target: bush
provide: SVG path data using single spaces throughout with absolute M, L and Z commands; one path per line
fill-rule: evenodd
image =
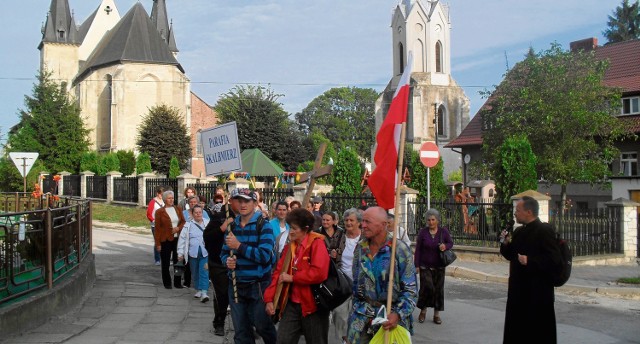
M 169 177 L 170 178 L 175 178 L 181 174 L 181 170 L 180 169 L 178 160 L 176 157 L 172 157 L 170 162 Z
M 136 160 L 134 152 L 130 150 L 120 150 L 116 152 L 120 165 L 120 171 L 124 176 L 128 176 L 134 174 L 136 167 Z
M 151 165 L 151 162 L 149 154 L 145 152 L 141 152 L 138 156 L 136 160 L 136 173 L 139 174 L 151 172 L 153 172 Z
M 116 171 L 121 172 L 120 169 L 120 163 L 116 153 L 111 152 L 103 156 L 101 163 L 104 167 L 104 169 L 108 172 Z

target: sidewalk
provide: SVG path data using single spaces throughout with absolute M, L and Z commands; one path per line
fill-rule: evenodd
M 640 285 L 622 284 L 616 282 L 619 278 L 628 277 L 640 277 L 640 265 L 609 265 L 599 266 L 573 265 L 571 277 L 565 285 L 557 289 L 559 292 L 579 292 L 586 293 L 593 292 L 618 297 L 625 298 L 640 299 Z M 452 277 L 487 281 L 505 283 L 508 281 L 509 261 L 491 262 L 467 261 L 458 259 L 447 268 L 447 275 Z

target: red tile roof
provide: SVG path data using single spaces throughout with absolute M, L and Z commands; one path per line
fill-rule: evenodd
M 640 92 L 640 39 L 636 40 L 622 42 L 596 47 L 595 52 L 597 58 L 609 60 L 609 67 L 605 74 L 604 80 L 604 84 L 608 86 L 622 88 L 624 93 L 631 93 Z M 482 145 L 482 124 L 480 112 L 486 105 L 486 101 L 458 137 L 445 146 L 448 148 L 457 148 L 467 146 L 475 146 Z M 623 116 L 619 117 L 621 121 L 631 129 L 635 133 L 640 132 L 640 116 Z

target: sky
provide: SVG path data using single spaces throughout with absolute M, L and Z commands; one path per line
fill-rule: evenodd
M 178 59 L 192 83 L 192 91 L 211 105 L 236 85 L 242 84 L 263 85 L 282 95 L 279 99 L 285 110 L 291 114 L 301 111 L 316 97 L 334 87 L 355 86 L 383 91 L 392 75 L 391 14 L 399 0 L 234 0 L 167 0 L 168 14 L 172 20 L 179 52 Z M 530 46 L 537 51 L 547 49 L 554 40 L 568 49 L 570 42 L 595 36 L 601 44 L 607 43 L 601 33 L 606 28 L 607 18 L 622 0 L 540 0 L 536 1 L 508 0 L 451 0 L 443 2 L 450 7 L 451 29 L 451 74 L 470 99 L 472 117 L 485 101 L 478 92 L 498 85 L 507 68 L 522 60 Z M 3 0 L 4 10 L 0 12 L 3 33 L 0 37 L 0 129 L 3 139 L 10 127 L 17 124 L 19 110 L 24 108 L 24 97 L 31 94 L 39 66 L 39 52 L 36 48 L 42 39 L 41 29 L 49 9 L 50 0 Z M 100 4 L 100 0 L 68 0 L 79 26 Z M 138 0 L 114 0 L 122 17 Z M 139 0 L 150 13 L 153 0 Z

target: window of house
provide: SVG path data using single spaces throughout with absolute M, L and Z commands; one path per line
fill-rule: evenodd
M 435 47 L 436 69 L 437 74 L 438 73 L 442 73 L 443 72 L 442 63 L 442 45 L 440 41 L 437 41 Z
M 622 109 L 622 114 L 636 114 L 640 113 L 640 97 L 631 97 L 629 98 L 623 98 L 622 100 L 623 104 Z
M 620 171 L 621 175 L 626 176 L 633 176 L 637 175 L 637 152 L 622 152 L 620 160 Z
M 198 131 L 196 137 L 196 155 L 198 156 L 202 156 L 203 154 L 203 150 L 201 133 L 202 132 Z

